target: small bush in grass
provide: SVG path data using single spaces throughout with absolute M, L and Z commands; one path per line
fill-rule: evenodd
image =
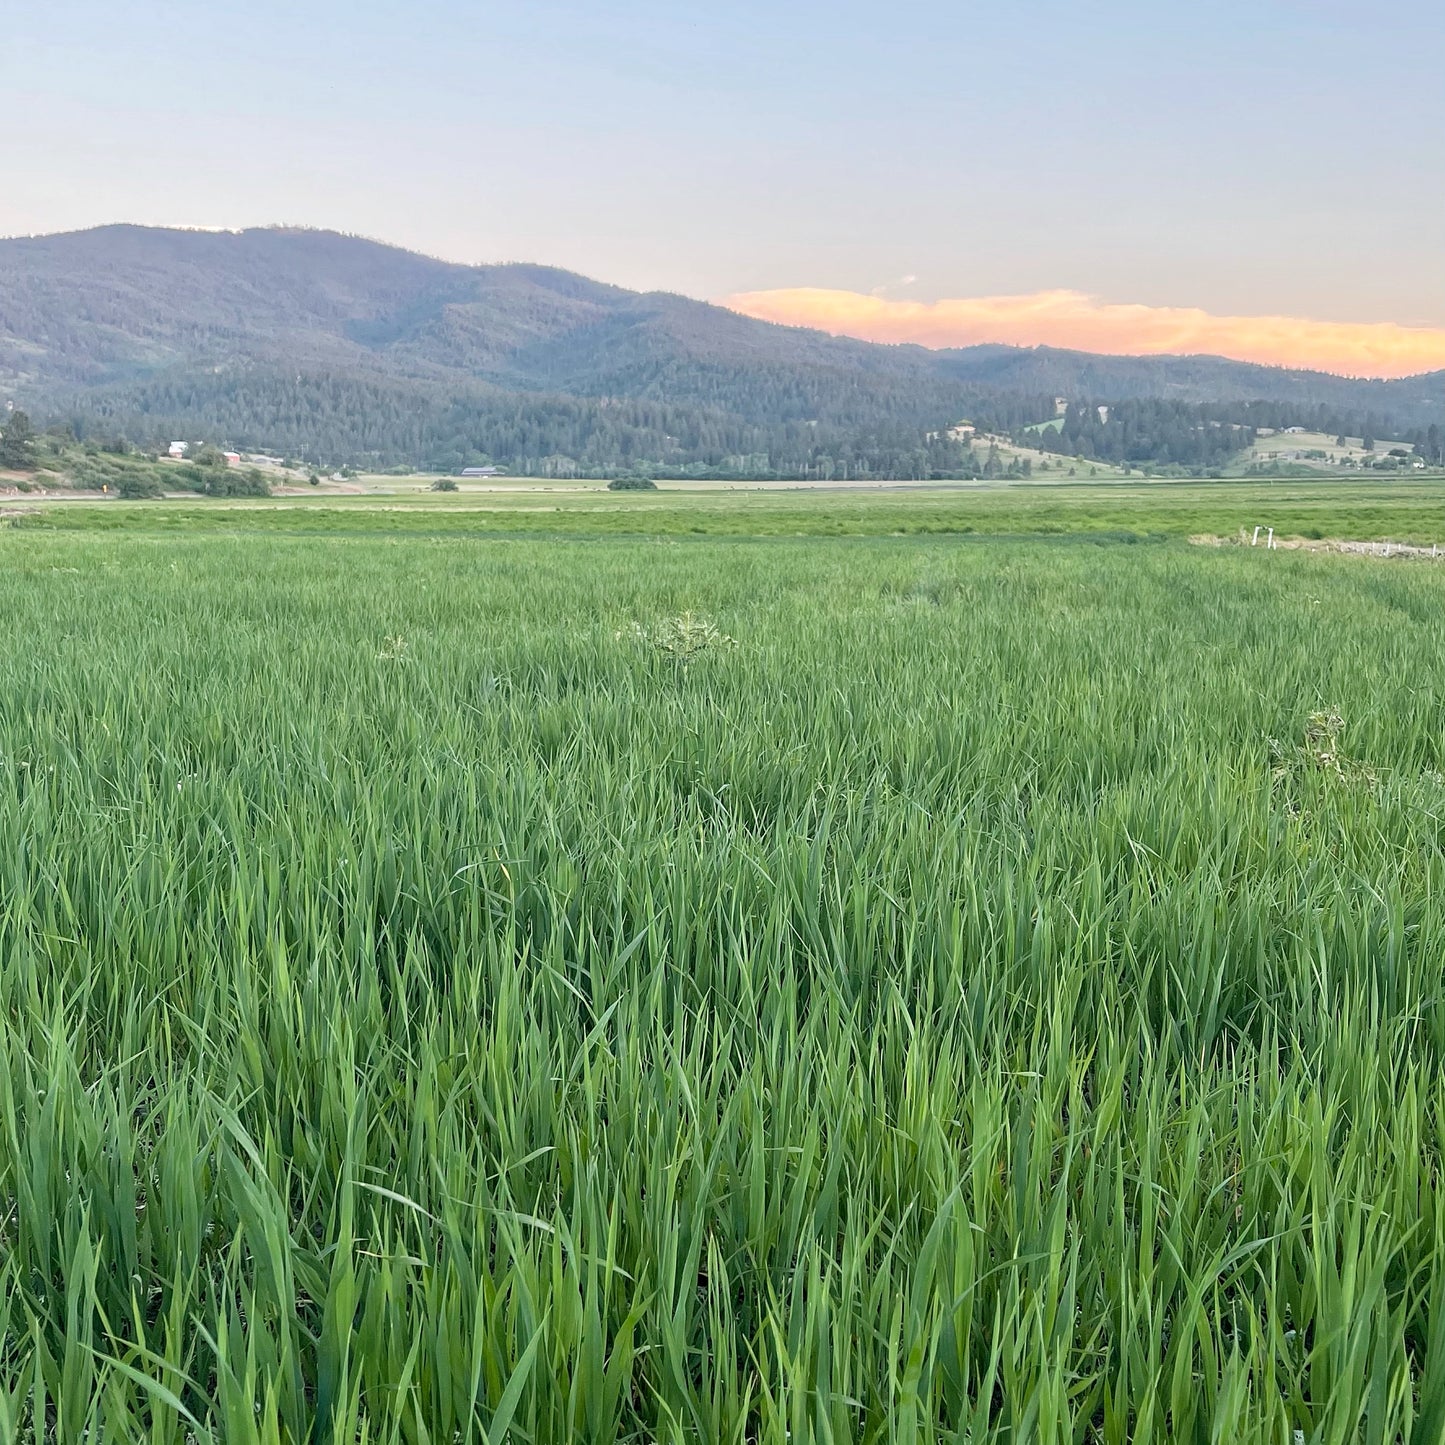
M 615 491 L 654 491 L 658 490 L 656 483 L 649 477 L 637 475 L 616 478 L 608 482 L 608 489 Z
M 636 623 L 616 634 L 617 639 L 629 638 L 644 644 L 685 665 L 706 653 L 723 650 L 736 645 L 735 639 L 722 632 L 711 620 L 688 611 L 648 628 Z
M 440 478 L 431 484 L 430 491 L 444 493 L 455 493 L 459 490 L 457 482 L 450 478 Z
M 1288 781 L 1306 771 L 1322 774 L 1332 781 L 1372 786 L 1378 781 L 1376 771 L 1360 760 L 1347 754 L 1343 746 L 1344 719 L 1336 710 L 1327 709 L 1311 712 L 1304 725 L 1302 742 L 1294 748 L 1286 747 L 1277 740 L 1269 740 L 1275 781 Z

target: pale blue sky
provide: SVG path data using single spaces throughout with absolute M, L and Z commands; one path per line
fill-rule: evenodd
M 892 293 L 926 299 L 1072 288 L 1112 300 L 1445 326 L 1445 6 L 1438 0 L 1200 0 L 1021 0 L 992 4 L 859 0 L 617 0 L 605 6 L 547 1 L 247 0 L 7 0 L 3 38 L 5 168 L 0 234 L 66 229 L 115 220 L 235 226 L 288 221 L 355 231 L 458 260 L 544 260 L 625 284 L 712 296 L 771 287 L 819 286 L 867 291 L 916 276 Z

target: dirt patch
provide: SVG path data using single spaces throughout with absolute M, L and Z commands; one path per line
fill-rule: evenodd
M 1417 560 L 1445 562 L 1445 548 L 1384 541 L 1362 541 L 1343 539 L 1275 538 L 1272 542 L 1272 549 L 1363 556 L 1383 560 Z M 1219 547 L 1237 546 L 1267 549 L 1271 546 L 1262 535 L 1256 543 L 1249 532 L 1242 530 L 1238 538 L 1225 538 L 1210 534 L 1197 534 L 1188 538 L 1192 545 Z
M 325 495 L 365 495 L 368 489 L 358 484 L 346 482 L 327 482 L 314 487 L 307 484 L 278 483 L 272 486 L 272 496 L 289 497 Z
M 1325 549 L 1345 553 L 1389 559 L 1401 558 L 1440 561 L 1445 560 L 1445 551 L 1435 544 L 1430 547 L 1388 542 L 1372 542 L 1341 541 L 1333 543 L 1307 544 L 1311 550 Z

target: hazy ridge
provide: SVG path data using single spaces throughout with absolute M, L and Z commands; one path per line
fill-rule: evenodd
M 173 433 L 344 459 L 433 462 L 485 455 L 516 462 L 560 455 L 615 465 L 637 460 L 701 466 L 750 457 L 797 468 L 824 454 L 861 466 L 920 449 L 928 431 L 977 413 L 1002 428 L 1041 418 L 1056 395 L 1104 400 L 1153 397 L 1192 402 L 1273 401 L 1349 414 L 1401 432 L 1445 420 L 1445 372 L 1401 381 L 1364 381 L 1204 357 L 1129 358 L 991 345 L 951 351 L 871 344 L 758 321 L 670 293 L 637 293 L 541 265 L 460 266 L 337 233 L 283 229 L 215 233 L 114 226 L 84 232 L 0 241 L 0 394 L 46 419 L 143 439 Z

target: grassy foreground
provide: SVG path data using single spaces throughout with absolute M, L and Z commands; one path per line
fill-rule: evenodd
M 1233 549 L 941 538 L 538 540 L 481 536 L 469 512 L 413 532 L 372 515 L 321 535 L 272 508 L 178 527 L 178 511 L 52 511 L 45 526 L 0 533 L 0 1441 L 710 1441 L 1439 1441 L 1445 1434 L 1445 1215 L 1440 1208 L 1445 1046 L 1445 570 Z

